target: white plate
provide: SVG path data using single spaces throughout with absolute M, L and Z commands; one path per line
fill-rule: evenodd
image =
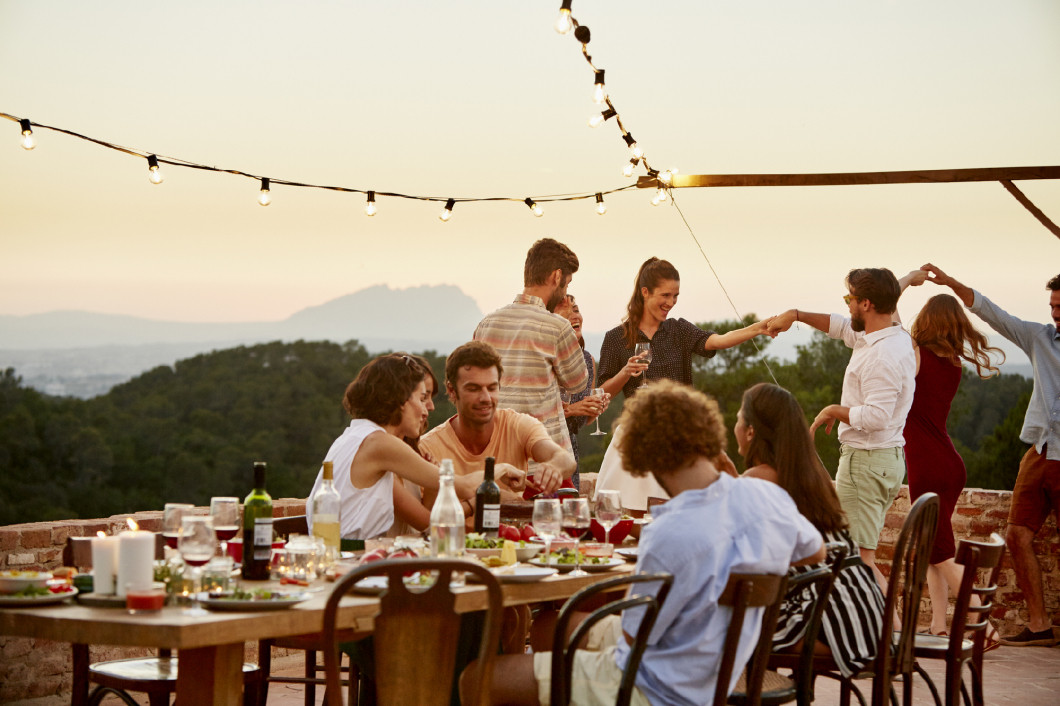
M 639 555 L 638 552 L 638 548 L 635 547 L 631 548 L 624 548 L 616 549 L 615 553 L 622 557 L 631 561 L 636 561 Z
M 271 611 L 285 609 L 307 600 L 309 596 L 304 593 L 291 593 L 279 598 L 252 600 L 237 600 L 229 598 L 211 597 L 207 594 L 200 594 L 199 602 L 208 609 L 219 611 L 239 611 L 243 612 L 258 611 Z
M 581 569 L 588 572 L 600 572 L 609 570 L 617 566 L 624 565 L 625 561 L 622 559 L 611 557 L 607 563 L 589 564 L 582 563 Z M 534 559 L 529 562 L 533 566 L 556 569 L 561 573 L 566 573 L 575 570 L 575 564 L 571 563 L 562 564 L 558 563 L 547 564 L 543 557 L 539 559 Z
M 39 605 L 47 605 L 59 603 L 77 595 L 78 593 L 76 587 L 67 592 L 54 594 L 31 596 L 0 595 L 0 607 Z
M 388 576 L 369 576 L 353 585 L 352 591 L 376 595 L 385 591 L 388 586 Z M 430 589 L 434 585 L 433 584 L 407 584 L 409 592 L 414 593 L 421 593 Z M 410 580 L 415 577 L 409 577 Z
M 516 566 L 513 573 L 494 574 L 500 583 L 526 583 L 535 582 L 556 574 L 557 568 L 548 568 L 533 566 L 521 566 Z

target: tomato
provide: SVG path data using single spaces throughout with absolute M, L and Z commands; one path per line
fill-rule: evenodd
M 363 555 L 361 559 L 362 564 L 374 561 L 382 560 L 387 558 L 386 550 L 381 549 L 376 549 Z
M 417 558 L 417 554 L 409 549 L 401 549 L 393 551 L 388 558 L 392 559 L 409 558 Z
M 511 540 L 516 542 L 520 541 L 521 537 L 519 529 L 509 525 L 501 525 L 498 532 L 499 539 Z
M 527 524 L 522 527 L 521 533 L 521 539 L 525 541 L 529 541 L 532 537 L 536 536 L 536 531 L 531 524 Z

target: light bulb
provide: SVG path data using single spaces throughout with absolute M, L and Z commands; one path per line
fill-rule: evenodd
M 596 193 L 596 200 L 597 204 L 595 210 L 598 215 L 604 215 L 607 209 L 603 199 L 602 193 Z
M 667 186 L 671 184 L 672 180 L 673 174 L 671 170 L 665 170 L 660 173 L 658 178 L 661 183 Z
M 664 188 L 659 188 L 656 193 L 655 197 L 660 204 L 666 201 L 668 197 L 666 192 Z
M 589 120 L 588 123 L 590 127 L 597 127 L 616 115 L 617 115 L 617 111 L 612 108 L 608 108 L 608 110 L 604 111 L 597 115 L 592 116 Z
M 639 159 L 643 156 L 643 151 L 635 142 L 630 146 L 632 157 Z
M 598 104 L 602 104 L 606 99 L 606 94 L 604 88 L 604 70 L 595 71 L 593 97 L 593 101 Z
M 269 178 L 261 178 L 261 190 L 258 199 L 258 203 L 262 206 L 266 206 L 270 205 L 272 201 L 269 188 Z
M 632 177 L 635 168 L 638 163 L 638 159 L 630 159 L 630 161 L 623 167 L 622 172 L 625 177 Z
M 164 181 L 164 177 L 160 171 L 156 155 L 148 155 L 149 173 L 149 179 L 152 184 L 160 184 Z
M 658 197 L 658 193 L 655 193 L 657 194 L 653 196 L 651 200 L 651 204 L 654 206 L 658 206 L 660 203 L 660 201 Z
M 451 198 L 447 200 L 447 201 L 444 209 L 439 216 L 439 219 L 444 222 L 448 222 L 452 215 L 452 211 L 455 205 L 455 200 Z
M 564 35 L 570 32 L 573 26 L 571 18 L 571 0 L 564 0 L 561 7 L 559 14 L 554 26 L 557 33 Z
M 367 200 L 365 210 L 366 215 L 370 217 L 375 215 L 378 211 L 375 201 L 375 191 L 367 191 Z
M 543 211 L 540 205 L 535 202 L 530 198 L 526 198 L 524 201 L 529 208 L 536 217 L 543 217 Z
M 27 119 L 23 119 L 19 121 L 22 129 L 22 137 L 21 144 L 22 148 L 28 151 L 33 150 L 36 146 L 37 143 L 35 138 L 32 133 L 31 122 Z

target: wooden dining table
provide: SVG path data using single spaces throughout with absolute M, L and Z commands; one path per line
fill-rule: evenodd
M 310 587 L 313 592 L 309 600 L 279 611 L 216 611 L 204 616 L 188 616 L 180 607 L 167 607 L 158 612 L 132 614 L 121 608 L 91 607 L 72 601 L 52 605 L 0 608 L 0 634 L 83 644 L 132 646 L 175 649 L 179 651 L 177 698 L 179 703 L 236 706 L 242 703 L 244 642 L 319 632 L 323 629 L 323 608 L 333 584 L 320 580 Z M 504 605 L 509 606 L 565 599 L 590 584 L 634 569 L 630 563 L 578 578 L 559 574 L 531 583 L 501 582 Z M 370 631 L 380 603 L 376 596 L 352 594 L 342 599 L 336 625 L 359 631 Z M 486 590 L 480 586 L 470 585 L 455 589 L 457 611 L 468 612 L 486 609 Z M 270 586 L 268 582 L 246 582 L 243 587 Z

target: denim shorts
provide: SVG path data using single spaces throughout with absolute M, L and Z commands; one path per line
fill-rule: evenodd
M 854 448 L 843 444 L 836 477 L 836 490 L 841 506 L 847 517 L 851 537 L 861 548 L 873 550 L 877 548 L 887 512 L 899 492 L 906 473 L 904 449 L 900 447 L 868 450 Z

